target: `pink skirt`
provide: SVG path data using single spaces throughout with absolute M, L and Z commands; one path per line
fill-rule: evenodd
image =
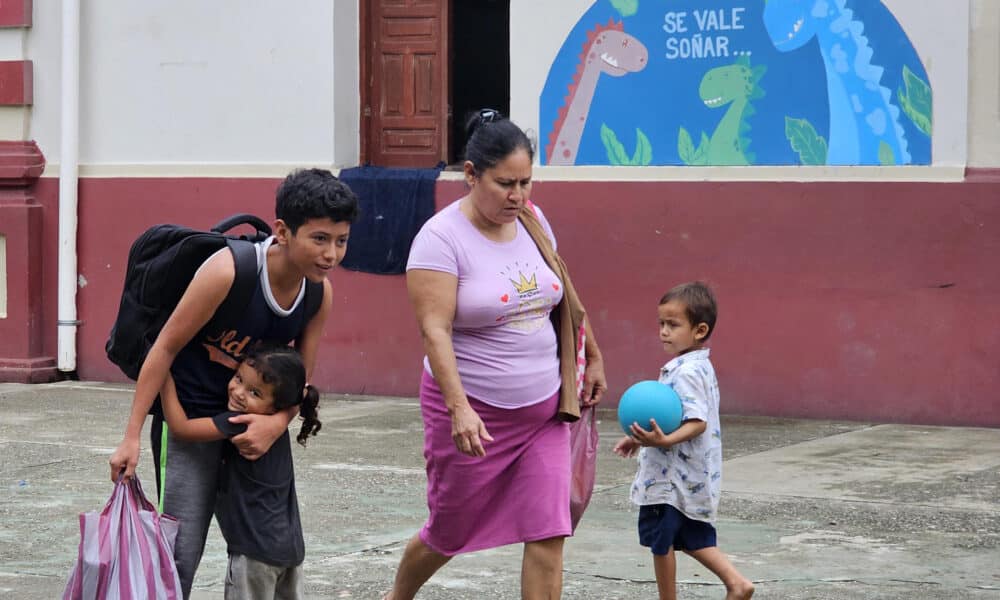
M 468 401 L 483 421 L 494 441 L 485 443 L 486 457 L 470 457 L 459 452 L 451 436 L 451 420 L 435 380 L 425 370 L 421 381 L 420 398 L 425 431 L 424 453 L 427 473 L 429 517 L 419 535 L 421 540 L 434 551 L 448 556 L 511 544 L 572 535 L 569 510 L 570 476 L 569 427 L 556 418 L 559 392 L 542 402 L 518 409 L 505 409 L 492 406 L 470 397 Z

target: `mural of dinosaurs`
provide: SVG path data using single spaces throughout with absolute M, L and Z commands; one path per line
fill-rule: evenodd
M 788 52 L 798 49 L 814 38 L 818 40 L 826 72 L 830 119 L 827 164 L 836 165 L 889 164 L 908 164 L 912 162 L 905 133 L 899 119 L 901 110 L 892 102 L 892 92 L 880 83 L 884 69 L 871 63 L 873 51 L 864 35 L 864 23 L 854 18 L 854 12 L 846 7 L 846 0 L 766 0 L 764 8 L 764 24 L 773 44 L 779 51 Z
M 700 98 L 707 107 L 715 109 L 730 105 L 709 139 L 703 132 L 699 147 L 695 149 L 690 134 L 681 126 L 678 141 L 678 152 L 682 161 L 689 165 L 710 165 L 743 166 L 754 164 L 755 157 L 748 149 L 750 140 L 746 137 L 750 130 L 749 119 L 755 112 L 751 101 L 764 96 L 764 92 L 758 84 L 766 71 L 764 65 L 751 68 L 749 57 L 741 56 L 734 64 L 713 68 L 704 75 L 699 88 Z
M 580 142 L 601 72 L 617 78 L 631 72 L 641 71 L 648 62 L 648 50 L 637 38 L 624 32 L 622 22 L 615 22 L 612 18 L 607 25 L 599 25 L 588 33 L 574 77 L 549 137 L 549 142 L 544 151 L 548 165 L 575 165 Z

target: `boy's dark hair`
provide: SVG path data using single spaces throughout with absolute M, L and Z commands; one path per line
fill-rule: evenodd
M 344 222 L 353 223 L 358 215 L 358 199 L 351 189 L 328 170 L 312 168 L 293 171 L 286 177 L 277 190 L 275 214 L 277 219 L 283 220 L 294 236 L 300 226 L 311 219 L 328 218 L 334 222 Z
M 465 150 L 465 159 L 472 162 L 477 175 L 493 167 L 519 149 L 525 150 L 532 161 L 534 157 L 534 150 L 528 137 L 519 127 L 494 109 L 482 109 L 472 114 L 466 121 L 466 133 L 468 141 Z
M 273 386 L 274 410 L 282 410 L 291 406 L 300 405 L 300 417 L 304 420 L 296 440 L 305 447 L 308 436 L 316 434 L 321 428 L 321 423 L 318 419 L 319 392 L 312 386 L 306 384 L 306 371 L 300 355 L 295 349 L 289 346 L 273 345 L 259 345 L 252 348 L 243 359 L 247 364 L 259 372 L 264 382 Z
M 714 331 L 717 318 L 717 307 L 716 300 L 712 291 L 706 284 L 700 281 L 679 284 L 666 293 L 660 300 L 659 304 L 662 305 L 674 300 L 685 304 L 685 313 L 691 325 L 696 326 L 701 323 L 706 323 L 710 329 L 702 341 L 707 341 Z

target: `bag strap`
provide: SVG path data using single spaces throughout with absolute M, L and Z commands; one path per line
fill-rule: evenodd
M 579 403 L 582 390 L 586 360 L 585 354 L 586 332 L 586 311 L 580 300 L 570 279 L 568 270 L 553 246 L 551 241 L 540 220 L 537 208 L 527 201 L 517 217 L 535 243 L 544 260 L 562 282 L 563 290 L 563 298 L 553 311 L 552 316 L 559 344 L 560 377 L 562 382 L 558 417 L 562 420 L 571 422 L 579 419 Z
M 544 229 L 539 218 L 539 214 L 537 209 L 531 201 L 527 200 L 524 207 L 519 214 L 519 219 L 527 232 L 538 248 L 543 258 L 551 269 L 562 279 L 563 270 L 558 263 L 559 262 L 551 241 Z
M 246 240 L 227 238 L 227 245 L 233 254 L 235 271 L 234 280 L 225 298 L 212 318 L 212 322 L 226 324 L 235 322 L 242 315 L 250 301 L 258 278 L 258 265 L 257 250 L 254 243 Z
M 251 225 L 256 231 L 251 235 L 241 235 L 237 237 L 226 237 L 227 246 L 233 254 L 235 272 L 233 284 L 211 320 L 212 322 L 225 324 L 232 323 L 241 317 L 250 301 L 258 278 L 258 259 L 255 244 L 268 238 L 272 232 L 271 227 L 257 216 L 246 213 L 238 213 L 225 218 L 211 228 L 212 232 L 221 234 L 240 225 Z
M 272 229 L 265 221 L 254 215 L 246 213 L 239 213 L 230 216 L 224 219 L 211 228 L 211 231 L 218 233 L 223 233 L 240 225 L 249 225 L 255 228 L 255 233 L 251 236 L 242 235 L 237 237 L 253 241 L 262 241 L 272 234 Z

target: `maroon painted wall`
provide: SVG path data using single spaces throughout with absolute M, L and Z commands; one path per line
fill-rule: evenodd
M 995 264 L 1000 252 L 1000 205 L 996 181 L 956 183 L 538 182 L 532 194 L 554 225 L 561 249 L 588 310 L 606 359 L 612 403 L 629 383 L 654 377 L 665 359 L 657 339 L 655 308 L 659 296 L 676 283 L 701 277 L 713 285 L 720 301 L 720 318 L 712 345 L 726 413 L 942 424 L 1000 426 L 1000 334 L 1000 278 Z M 141 230 L 155 222 L 174 221 L 206 227 L 225 214 L 243 210 L 270 217 L 276 180 L 232 179 L 83 179 L 80 191 L 79 271 L 87 283 L 80 290 L 79 376 L 90 380 L 123 380 L 104 357 L 103 344 L 116 309 L 128 246 Z M 416 395 L 422 351 L 401 276 L 379 276 L 340 271 L 334 275 L 335 311 L 325 336 L 315 381 L 327 392 Z M 37 194 L 46 206 L 46 280 L 55 291 L 55 180 L 42 180 Z M 459 182 L 438 182 L 439 207 L 463 193 Z M 47 296 L 46 317 L 55 323 L 55 292 Z M 48 341 L 54 354 L 55 330 Z

